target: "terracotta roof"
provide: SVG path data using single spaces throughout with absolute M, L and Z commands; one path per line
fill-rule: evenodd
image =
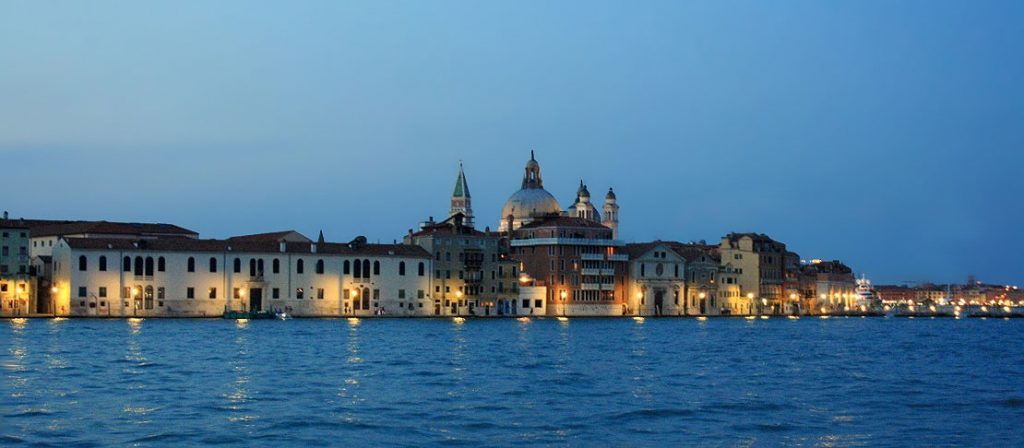
M 681 256 L 675 249 L 682 243 L 671 241 L 665 241 L 655 240 L 657 241 L 638 243 L 631 243 L 627 244 L 619 250 L 628 255 L 630 259 L 639 258 L 656 247 L 660 246 L 664 246 Z
M 249 253 L 281 253 L 280 243 L 271 241 L 243 241 L 179 238 L 140 240 L 132 240 L 120 238 L 64 238 L 70 247 L 81 250 L 117 250 L 179 252 L 226 252 Z M 317 243 L 316 254 L 341 255 L 402 256 L 404 257 L 428 258 L 432 256 L 422 248 L 414 245 L 391 244 Z M 311 243 L 287 242 L 284 253 L 297 254 L 313 254 Z
M 172 236 L 197 237 L 198 233 L 173 224 L 157 223 L 137 223 L 94 221 L 62 221 L 26 220 L 31 231 L 32 237 L 47 236 L 55 236 L 79 234 L 120 234 L 146 236 Z
M 287 230 L 283 231 L 271 232 L 247 235 L 233 236 L 227 239 L 231 241 L 263 241 L 278 242 L 289 237 L 298 237 L 306 242 L 312 242 L 309 238 L 297 231 L 293 230 Z
M 607 229 L 609 228 L 597 222 L 582 218 L 559 215 L 549 215 L 531 222 L 520 227 L 520 229 L 527 229 L 553 226 L 564 227 L 573 227 L 600 228 Z
M 702 256 L 708 257 L 709 260 L 717 263 L 721 261 L 720 255 L 718 251 L 718 246 L 705 244 L 689 243 L 669 242 L 670 246 L 688 262 L 692 263 L 698 260 Z
M 20 229 L 28 229 L 29 227 L 25 220 L 7 219 L 0 219 L 0 228 L 5 228 L 9 229 L 13 228 Z

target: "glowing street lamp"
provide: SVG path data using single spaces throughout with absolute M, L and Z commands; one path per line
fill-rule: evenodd
M 567 298 L 567 294 L 566 290 L 562 289 L 560 293 L 560 297 L 562 306 L 561 315 L 565 316 L 565 303 Z

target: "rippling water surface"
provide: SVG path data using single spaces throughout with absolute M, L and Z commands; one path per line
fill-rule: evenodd
M 114 444 L 164 445 L 375 445 L 776 446 L 1024 446 L 1024 320 L 802 319 L 798 320 L 684 319 L 575 319 L 565 323 L 550 319 L 517 320 L 311 320 L 242 322 L 218 320 L 0 320 L 0 445 L 39 444 L 82 446 Z

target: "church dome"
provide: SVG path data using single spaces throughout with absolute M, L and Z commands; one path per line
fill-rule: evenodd
M 508 216 L 512 214 L 514 221 L 527 220 L 532 217 L 541 216 L 553 213 L 561 213 L 561 207 L 556 198 L 544 189 L 530 188 L 532 189 L 522 189 L 514 193 L 506 202 L 502 210 L 502 216 L 507 220 Z
M 503 206 L 501 220 L 499 226 L 499 231 L 509 231 L 514 230 L 524 224 L 532 222 L 535 218 L 550 214 L 560 214 L 562 210 L 557 200 L 543 188 L 543 183 L 539 164 L 535 159 L 531 150 L 531 158 L 525 168 L 521 189 L 512 194 Z M 509 228 L 508 217 L 512 216 L 512 224 Z

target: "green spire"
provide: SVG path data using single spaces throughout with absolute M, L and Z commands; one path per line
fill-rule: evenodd
M 453 194 L 453 197 L 462 197 L 469 198 L 470 194 L 468 186 L 464 173 L 461 160 L 460 163 L 460 167 L 458 175 Z

